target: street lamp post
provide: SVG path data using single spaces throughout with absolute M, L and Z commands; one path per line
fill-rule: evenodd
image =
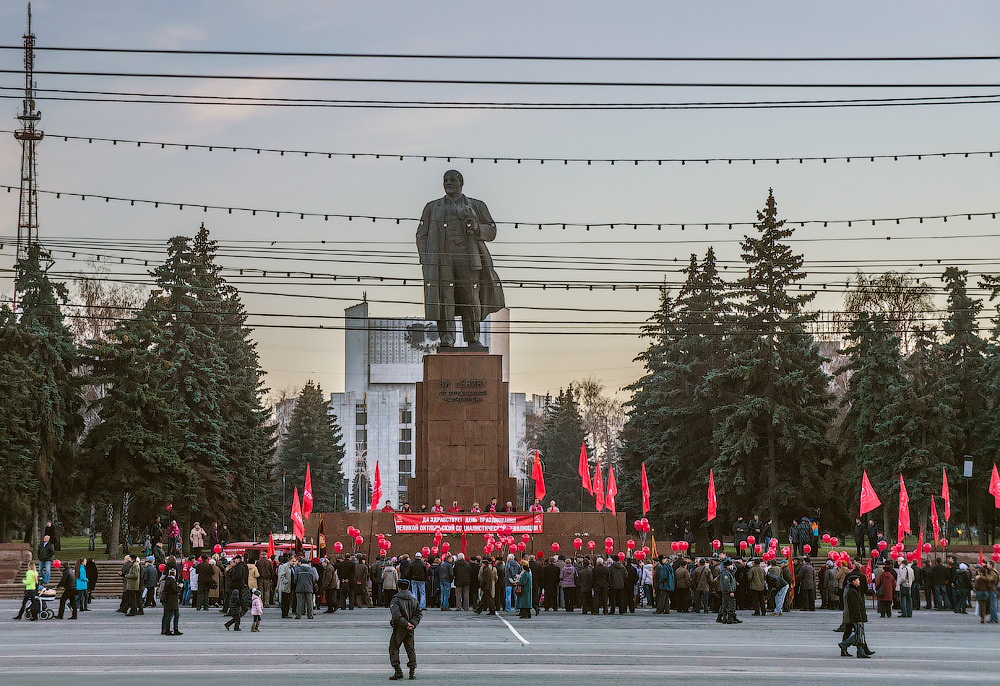
M 966 517 L 966 528 L 970 545 L 974 542 L 972 540 L 971 523 L 971 508 L 970 489 L 969 485 L 971 480 L 973 468 L 973 455 L 964 455 L 964 466 L 963 475 L 966 481 L 967 500 Z

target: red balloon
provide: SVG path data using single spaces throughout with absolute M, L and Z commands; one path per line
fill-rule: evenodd
M 755 554 L 759 555 L 761 554 L 763 549 L 761 545 L 757 543 L 754 547 L 754 550 Z
M 721 544 L 720 540 L 716 539 L 715 538 L 712 542 L 712 547 L 717 550 L 721 548 Z
M 994 552 L 992 553 L 991 558 L 994 562 L 1000 562 L 1000 552 Z
M 648 533 L 651 531 L 651 526 L 648 521 L 645 521 L 642 526 L 642 528 L 643 532 Z
M 836 550 L 832 550 L 828 552 L 828 558 L 836 560 L 837 559 L 839 559 L 839 554 Z
M 877 546 L 880 551 L 885 551 L 888 546 L 888 544 L 884 539 L 879 541 L 878 542 Z
M 437 546 L 432 546 L 431 549 L 431 554 L 435 556 L 438 554 L 439 550 Z
M 993 548 L 994 552 L 996 552 L 1000 553 L 1000 543 L 995 543 L 997 544 L 993 544 Z M 928 545 L 930 544 L 925 544 Z
M 595 549 L 596 545 L 595 541 L 591 540 L 590 539 L 587 543 L 587 545 L 588 549 L 592 551 Z
M 949 543 L 948 539 L 944 538 L 943 538 L 939 540 L 942 547 L 946 547 L 950 544 Z
M 675 541 L 671 542 L 671 547 L 672 551 L 676 552 L 680 549 L 679 548 L 678 542 Z
M 338 541 L 333 544 L 334 551 L 338 553 L 342 551 L 343 547 L 343 544 L 339 541 Z
M 385 537 L 384 534 L 380 533 L 378 533 L 377 536 L 378 539 L 382 539 Z
M 490 545 L 485 545 L 483 549 L 485 555 L 490 555 L 493 551 L 493 547 Z
M 831 545 L 835 547 L 839 544 L 839 539 L 836 537 L 831 537 L 830 542 Z
M 811 547 L 809 544 L 805 544 L 802 548 L 805 554 L 809 554 L 811 551 Z
M 828 534 L 823 534 L 822 539 L 824 543 L 830 543 L 832 537 Z
M 583 547 L 583 542 L 581 538 L 575 538 L 573 544 L 575 548 L 575 549 L 579 550 Z
M 624 552 L 619 552 L 618 554 L 618 558 L 620 562 L 624 562 L 626 556 Z
M 517 548 L 519 552 L 524 552 L 526 548 L 526 543 L 522 541 L 517 544 Z
M 610 537 L 606 537 L 605 542 L 606 545 L 613 545 L 614 540 L 613 538 L 609 536 Z
M 173 508 L 172 504 L 168 503 L 165 508 L 167 512 L 171 512 Z
M 364 540 L 362 536 L 358 535 L 359 536 L 356 536 L 354 540 L 356 545 L 359 546 L 363 545 Z
M 772 537 L 769 543 L 769 547 L 773 549 L 778 547 L 778 543 L 779 543 L 777 538 Z
M 649 547 L 648 546 L 644 546 L 642 549 L 642 552 L 646 555 L 648 556 L 649 555 L 651 551 Z
M 387 552 L 391 547 L 391 541 L 385 539 L 384 544 L 384 548 Z
M 52 567 L 58 570 L 61 566 L 61 560 L 55 558 L 52 562 Z
M 422 555 L 426 558 L 426 557 L 430 555 L 430 551 L 431 551 L 430 547 L 426 546 L 424 546 L 421 550 Z M 492 547 L 492 542 L 486 544 L 491 547 Z
M 790 549 L 788 547 L 784 547 L 783 549 L 782 547 L 782 556 L 787 557 L 789 556 Z
M 878 557 L 879 556 L 879 552 L 875 550 L 872 550 L 870 554 L 873 559 Z
M 748 546 L 748 542 L 746 541 L 740 541 L 739 546 L 740 550 L 746 550 Z
M 522 541 L 526 543 L 530 541 L 530 535 L 525 533 L 521 537 Z
M 634 556 L 636 560 L 643 561 L 645 557 L 645 553 L 641 550 L 636 552 Z
M 611 554 L 613 551 L 613 546 L 606 546 L 605 550 L 607 555 L 611 555 Z
M 222 552 L 222 547 L 220 544 L 216 544 L 213 549 L 216 554 L 218 554 Z
M 347 532 L 349 536 L 353 538 L 357 535 L 358 531 L 353 525 L 352 525 L 348 527 Z
M 931 552 L 932 547 L 930 543 L 925 543 L 923 546 L 923 553 L 927 553 Z
M 554 554 L 558 552 L 560 547 L 558 542 L 554 542 L 551 544 L 551 548 Z
M 749 545 L 753 545 L 756 541 L 755 536 L 751 535 L 747 537 L 747 542 Z
M 634 550 L 636 546 L 635 540 L 629 539 L 626 544 L 627 548 L 630 550 Z
M 442 552 L 447 553 L 450 549 L 450 544 L 449 542 L 445 542 L 441 544 L 441 548 Z
M 634 525 L 635 530 L 640 532 L 642 528 L 642 524 L 641 520 L 635 520 Z
M 166 568 L 166 564 L 162 563 L 158 565 L 158 568 L 160 572 L 164 572 Z
M 649 523 L 648 519 L 644 517 L 640 520 L 644 527 L 648 525 Z
M 899 553 L 893 550 L 890 554 L 890 558 L 895 561 L 899 559 Z

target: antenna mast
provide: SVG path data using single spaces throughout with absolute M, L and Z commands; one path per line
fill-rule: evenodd
M 37 128 L 42 113 L 35 109 L 34 84 L 33 74 L 35 37 L 31 28 L 31 6 L 28 2 L 28 19 L 27 32 L 24 36 L 25 87 L 21 113 L 17 117 L 21 125 L 14 135 L 22 146 L 19 209 L 14 295 L 15 303 L 17 299 L 17 283 L 20 269 L 19 265 L 26 256 L 31 243 L 38 240 L 39 223 L 38 221 L 36 147 L 45 134 Z

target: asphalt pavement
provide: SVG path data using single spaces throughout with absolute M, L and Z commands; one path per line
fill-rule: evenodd
M 918 611 L 912 619 L 882 619 L 869 610 L 868 641 L 877 654 L 869 660 L 839 657 L 837 627 L 841 613 L 824 611 L 787 613 L 781 617 L 754 617 L 742 612 L 742 625 L 718 625 L 712 615 L 683 614 L 655 615 L 642 608 L 633 615 L 583 616 L 578 612 L 544 612 L 528 621 L 506 613 L 502 617 L 428 609 L 417 631 L 418 680 L 439 684 L 478 683 L 498 679 L 544 678 L 546 684 L 593 683 L 598 679 L 652 678 L 687 683 L 704 683 L 726 677 L 744 683 L 830 683 L 853 682 L 896 683 L 997 682 L 996 650 L 1000 644 L 998 625 L 981 625 L 975 615 L 958 615 L 945 611 Z M 99 600 L 77 620 L 11 621 L 20 603 L 0 601 L 0 682 L 5 686 L 52 684 L 59 678 L 73 684 L 133 684 L 146 677 L 158 683 L 172 676 L 208 680 L 215 686 L 288 676 L 302 683 L 318 680 L 358 684 L 383 683 L 391 673 L 387 656 L 389 610 L 363 609 L 282 620 L 278 609 L 266 609 L 260 633 L 251 633 L 248 614 L 241 633 L 226 632 L 220 612 L 181 609 L 180 636 L 160 636 L 160 607 L 131 619 L 115 612 L 117 601 Z

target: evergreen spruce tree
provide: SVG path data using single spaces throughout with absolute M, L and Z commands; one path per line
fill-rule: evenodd
M 278 522 L 273 473 L 274 432 L 269 413 L 260 401 L 266 391 L 255 343 L 251 337 L 252 330 L 246 325 L 247 314 L 236 289 L 225 282 L 215 261 L 216 243 L 210 240 L 208 231 L 203 224 L 194 239 L 192 249 L 194 263 L 201 274 L 200 282 L 213 289 L 209 299 L 221 314 L 215 332 L 215 342 L 220 352 L 224 371 L 217 380 L 218 402 L 221 420 L 220 448 L 227 460 L 224 473 L 232 496 L 228 518 L 229 527 L 233 535 L 247 539 L 262 535 Z
M 81 449 L 81 467 L 88 493 L 98 501 L 112 503 L 112 517 L 109 541 L 120 541 L 123 500 L 126 493 L 133 493 L 139 503 L 163 503 L 172 501 L 194 481 L 188 465 L 182 460 L 178 434 L 172 429 L 179 413 L 168 392 L 172 367 L 171 362 L 156 352 L 163 332 L 160 321 L 167 316 L 156 310 L 157 297 L 133 319 L 122 321 L 103 338 L 92 342 L 83 359 L 90 369 L 90 382 L 106 387 L 106 393 L 93 401 L 91 409 L 96 411 L 101 419 L 87 434 Z M 117 548 L 111 546 L 111 558 L 117 557 Z
M 544 477 L 546 490 L 545 501 L 554 500 L 562 511 L 574 511 L 579 508 L 582 498 L 584 510 L 589 510 L 588 495 L 583 496 L 581 478 L 578 473 L 580 449 L 585 437 L 583 422 L 576 403 L 574 387 L 570 385 L 567 389 L 560 391 L 556 398 L 547 406 L 543 431 L 538 449 L 544 466 Z M 604 489 L 607 489 L 607 474 L 608 464 L 602 464 Z M 533 500 L 534 486 L 529 485 L 529 500 Z M 616 469 L 616 478 L 621 472 Z
M 947 294 L 947 315 L 942 327 L 946 339 L 941 348 L 945 363 L 945 379 L 952 391 L 957 422 L 963 431 L 952 455 L 956 475 L 966 454 L 974 458 L 974 476 L 987 480 L 993 463 L 982 451 L 986 444 L 987 428 L 985 412 L 987 407 L 986 386 L 983 381 L 986 377 L 986 340 L 979 335 L 978 317 L 983 307 L 983 300 L 969 296 L 967 288 L 968 271 L 949 266 L 942 276 Z M 977 489 L 971 499 L 972 512 L 966 512 L 965 504 L 953 499 L 953 525 L 964 521 L 967 531 L 976 519 L 983 536 L 982 506 L 986 489 Z
M 903 475 L 911 505 L 911 514 L 925 516 L 929 513 L 929 497 L 940 492 L 942 468 L 952 464 L 954 447 L 961 438 L 961 431 L 952 402 L 952 390 L 946 381 L 942 356 L 933 339 L 933 331 L 917 326 L 911 334 L 912 353 L 900 364 L 905 379 L 893 377 L 886 402 L 878 413 L 878 420 L 874 427 L 874 436 L 867 451 L 862 451 L 862 460 L 877 466 L 884 490 L 889 496 L 883 503 L 898 503 L 899 474 Z M 892 514 L 897 512 L 892 506 L 883 509 Z M 915 533 L 920 530 L 915 526 L 910 526 Z
M 715 462 L 715 481 L 719 502 L 732 514 L 768 513 L 777 525 L 805 509 L 809 511 L 821 500 L 820 465 L 831 453 L 826 434 L 833 414 L 827 376 L 822 369 L 819 348 L 804 326 L 811 318 L 802 308 L 815 297 L 812 293 L 791 294 L 791 289 L 804 278 L 803 258 L 783 242 L 794 233 L 778 220 L 774 195 L 770 193 L 763 211 L 758 212 L 757 237 L 747 236 L 743 243 L 743 257 L 749 273 L 739 281 L 732 355 L 723 370 L 709 376 L 727 401 L 716 410 L 719 423 L 715 433 L 720 452 Z
M 1000 462 L 1000 299 L 1000 276 L 988 275 L 981 280 L 980 286 L 989 289 L 991 302 L 996 301 L 992 328 L 985 355 L 983 386 L 987 405 L 984 421 L 983 452 L 989 462 L 995 461 Z
M 713 409 L 719 401 L 717 388 L 708 382 L 708 375 L 722 368 L 730 353 L 730 343 L 725 335 L 725 324 L 730 314 L 729 289 L 718 273 L 713 249 L 709 248 L 700 266 L 693 254 L 685 271 L 686 279 L 674 306 L 665 291 L 661 291 L 661 306 L 643 332 L 655 340 L 640 357 L 646 364 L 647 374 L 629 388 L 634 394 L 629 403 L 631 410 L 624 434 L 625 442 L 621 483 L 627 485 L 621 507 L 638 515 L 641 511 L 641 466 L 645 460 L 651 496 L 650 518 L 681 534 L 684 522 L 690 522 L 699 540 L 708 541 L 704 512 L 709 469 L 719 454 L 713 438 L 717 422 Z
M 17 343 L 25 347 L 13 353 L 22 355 L 27 366 L 24 378 L 32 380 L 25 409 L 28 422 L 22 424 L 19 432 L 27 432 L 31 439 L 28 448 L 34 468 L 34 492 L 29 494 L 33 516 L 34 540 L 38 540 L 40 517 L 53 505 L 69 505 L 75 495 L 74 474 L 78 440 L 83 428 L 81 409 L 81 380 L 75 373 L 78 355 L 71 332 L 65 323 L 60 305 L 66 302 L 68 291 L 65 284 L 52 281 L 41 264 L 51 258 L 36 242 L 28 246 L 25 259 L 18 263 L 21 314 L 19 322 L 7 324 L 19 328 L 23 334 L 15 337 Z
M 184 530 L 192 515 L 224 521 L 232 509 L 233 498 L 227 476 L 229 460 L 222 450 L 221 437 L 224 426 L 220 404 L 220 384 L 226 368 L 216 337 L 221 317 L 215 282 L 208 268 L 196 264 L 197 258 L 187 237 L 177 236 L 169 240 L 166 261 L 152 272 L 162 293 L 150 302 L 150 307 L 165 312 L 164 333 L 155 350 L 170 364 L 172 372 L 166 382 L 166 390 L 176 413 L 175 429 L 178 433 L 182 461 L 192 468 L 193 478 L 183 491 L 179 501 L 179 520 Z
M 313 509 L 318 512 L 340 510 L 339 503 L 343 502 L 343 475 L 341 463 L 345 455 L 340 429 L 335 416 L 328 414 L 328 406 L 320 386 L 309 381 L 303 388 L 299 396 L 278 461 L 278 468 L 285 473 L 285 495 L 286 509 L 290 511 L 294 487 L 298 487 L 301 495 L 306 473 L 306 465 L 310 464 L 310 475 L 314 502 Z M 287 518 L 288 511 L 281 514 Z

